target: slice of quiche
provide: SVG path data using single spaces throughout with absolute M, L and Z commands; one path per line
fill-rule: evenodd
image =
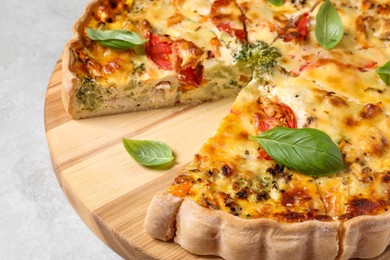
M 269 80 L 259 83 L 254 81 L 241 91 L 234 103 L 229 114 L 220 124 L 214 136 L 207 140 L 192 162 L 175 179 L 166 192 L 155 196 L 147 212 L 144 228 L 148 234 L 162 240 L 173 240 L 191 253 L 203 255 L 217 255 L 227 259 L 328 259 L 378 256 L 390 242 L 389 200 L 390 180 L 390 150 L 386 148 L 390 139 L 390 119 L 384 106 L 379 103 L 361 103 L 325 90 L 328 85 L 319 85 L 312 81 L 275 71 Z M 297 129 L 318 129 L 329 135 L 341 153 L 344 166 L 334 173 L 322 173 L 321 155 L 324 151 L 315 151 L 310 158 L 303 158 L 303 163 L 315 168 L 312 172 L 294 170 L 271 158 L 261 145 L 253 138 L 272 129 Z M 286 160 L 299 161 L 289 150 L 282 150 L 282 162 Z M 309 137 L 297 138 L 296 144 Z M 292 149 L 300 149 L 291 144 Z
M 178 1 L 160 0 L 154 1 L 132 0 L 119 0 L 115 1 L 99 0 L 93 2 L 88 6 L 84 16 L 75 24 L 75 37 L 65 48 L 63 60 L 63 99 L 66 109 L 73 118 L 81 118 L 190 103 L 197 103 L 236 95 L 240 89 L 248 83 L 252 75 L 252 71 L 235 65 L 234 55 L 246 44 L 246 33 L 244 29 L 244 21 L 240 8 L 234 0 L 203 1 Z M 125 50 L 105 46 L 101 42 L 91 39 L 87 32 L 91 29 L 101 31 L 125 30 L 138 34 L 146 43 Z

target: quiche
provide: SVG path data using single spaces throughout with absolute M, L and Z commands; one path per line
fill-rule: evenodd
M 184 104 L 204 102 L 230 96 L 238 96 L 212 137 L 208 139 L 186 168 L 182 170 L 167 189 L 154 197 L 146 214 L 144 226 L 146 232 L 153 237 L 165 241 L 173 240 L 189 252 L 200 255 L 214 255 L 229 259 L 333 259 L 370 258 L 380 255 L 390 243 L 390 117 L 389 64 L 390 58 L 390 2 L 383 0 L 361 0 L 352 2 L 341 0 L 311 1 L 293 0 L 277 1 L 255 0 L 153 0 L 97 0 L 90 3 L 84 15 L 75 26 L 75 37 L 66 45 L 63 60 L 63 100 L 67 111 L 75 119 Z M 90 30 L 101 32 L 128 31 L 142 39 L 141 44 L 124 49 L 110 47 L 90 36 Z
M 94 1 L 88 6 L 84 16 L 75 25 L 75 36 L 65 47 L 63 62 L 63 100 L 67 111 L 74 118 L 84 118 L 102 115 L 171 106 L 179 104 L 198 103 L 236 95 L 242 87 L 248 83 L 252 75 L 250 68 L 242 68 L 234 65 L 233 55 L 240 50 L 246 41 L 243 18 L 239 7 L 235 1 L 218 1 L 214 2 L 204 1 L 171 1 L 167 0 L 151 1 L 115 0 L 117 1 L 100 0 Z M 122 50 L 106 47 L 90 39 L 87 34 L 88 29 L 111 31 L 116 30 L 126 30 L 134 32 L 147 41 L 144 45 L 132 49 Z

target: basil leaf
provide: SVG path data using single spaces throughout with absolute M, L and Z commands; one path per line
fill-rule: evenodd
M 90 39 L 98 42 L 102 45 L 106 47 L 118 49 L 123 49 L 121 50 L 132 48 L 136 46 L 141 45 L 147 41 L 143 39 L 137 34 L 127 30 L 118 29 L 120 30 L 95 30 L 87 27 L 86 33 Z
M 331 49 L 335 47 L 341 40 L 344 33 L 344 29 L 342 21 L 340 16 L 333 5 L 329 0 L 326 0 L 321 6 L 316 16 L 315 36 L 317 40 L 322 47 L 326 49 Z
M 284 0 L 268 0 L 270 3 L 276 6 L 281 6 L 284 2 Z
M 127 151 L 132 157 L 132 158 L 140 164 L 146 166 L 161 166 L 167 164 L 171 162 L 175 159 L 169 146 L 165 143 L 157 141 L 143 140 L 134 140 L 123 138 L 122 142 L 124 146 Z
M 390 61 L 380 67 L 375 71 L 380 77 L 387 86 L 390 86 Z
M 310 128 L 294 129 L 291 128 L 277 127 L 264 132 L 257 137 L 250 136 L 249 139 L 258 141 L 267 154 L 273 159 L 279 163 L 284 165 L 290 169 L 298 171 L 308 175 L 320 175 L 338 172 L 344 168 L 343 156 L 337 146 L 327 134 L 319 130 Z

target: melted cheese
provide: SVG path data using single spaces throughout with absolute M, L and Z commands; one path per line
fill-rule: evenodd
M 222 210 L 244 218 L 268 217 L 287 222 L 304 221 L 310 219 L 327 220 L 334 219 L 347 219 L 360 215 L 381 213 L 389 209 L 390 175 L 390 90 L 374 71 L 390 60 L 390 51 L 388 47 L 390 14 L 388 1 L 332 1 L 343 22 L 345 33 L 340 43 L 333 50 L 325 50 L 317 43 L 314 33 L 315 21 L 320 5 L 317 1 L 286 1 L 282 6 L 276 7 L 265 0 L 245 1 L 241 0 L 235 1 L 188 0 L 126 1 L 122 0 L 113 5 L 108 2 L 103 2 L 96 6 L 86 27 L 105 30 L 124 29 L 134 31 L 144 37 L 151 33 L 165 37 L 180 47 L 174 52 L 181 58 L 174 63 L 177 70 L 163 69 L 140 50 L 119 51 L 106 48 L 91 41 L 82 34 L 85 44 L 82 49 L 75 49 L 78 59 L 75 65 L 75 73 L 80 78 L 86 77 L 109 89 L 115 86 L 118 90 L 114 95 L 123 96 L 137 103 L 173 104 L 177 102 L 204 100 L 236 94 L 252 75 L 245 75 L 233 61 L 233 57 L 246 42 L 265 41 L 280 50 L 282 56 L 278 61 L 278 67 L 260 79 L 255 79 L 240 93 L 227 116 L 220 124 L 214 136 L 207 141 L 191 163 L 174 182 L 168 191 L 177 196 L 186 196 L 206 207 Z M 343 154 L 346 168 L 335 175 L 316 177 L 307 176 L 290 170 L 265 157 L 259 144 L 247 138 L 258 134 L 263 123 L 286 126 L 288 119 L 277 117 L 281 104 L 286 105 L 294 111 L 297 126 L 317 128 L 327 133 L 338 146 Z M 179 68 L 193 68 L 202 64 L 204 80 L 200 86 L 189 88 L 180 81 Z M 286 37 L 288 30 L 295 28 L 302 17 L 307 18 L 307 34 Z M 246 38 L 237 37 L 245 28 Z

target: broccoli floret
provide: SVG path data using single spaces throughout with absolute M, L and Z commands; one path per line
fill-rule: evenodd
M 234 61 L 238 63 L 239 66 L 253 70 L 255 73 L 255 75 L 260 75 L 266 73 L 270 73 L 272 68 L 277 65 L 277 58 L 282 56 L 278 49 L 262 41 L 257 42 L 243 45 L 242 49 L 237 53 L 233 57 Z
M 79 103 L 82 108 L 91 111 L 95 110 L 96 108 L 100 106 L 103 101 L 102 90 L 102 89 L 98 87 L 96 82 L 90 79 L 91 78 L 84 77 L 82 81 L 81 86 L 78 91 L 76 96 Z

